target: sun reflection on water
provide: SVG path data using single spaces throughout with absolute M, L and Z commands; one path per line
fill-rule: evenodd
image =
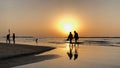
M 69 51 L 70 47 L 69 48 L 69 43 L 66 43 L 66 51 Z

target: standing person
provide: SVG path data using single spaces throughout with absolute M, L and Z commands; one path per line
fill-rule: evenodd
M 15 33 L 13 33 L 13 44 L 15 44 Z
M 38 38 L 35 39 L 37 45 L 38 42 Z
M 79 38 L 78 34 L 75 30 L 74 32 L 74 35 L 75 43 L 77 43 L 77 41 Z
M 70 41 L 71 44 L 72 42 L 73 36 L 71 32 L 70 31 L 68 38 L 66 39 Z
M 10 45 L 10 34 L 7 34 L 6 39 L 6 43 L 9 43 Z

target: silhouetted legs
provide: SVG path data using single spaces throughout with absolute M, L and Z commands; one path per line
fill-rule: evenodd
M 13 39 L 13 44 L 15 44 L 15 39 Z

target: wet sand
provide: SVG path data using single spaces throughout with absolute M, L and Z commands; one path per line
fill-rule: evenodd
M 67 52 L 69 52 L 69 49 L 67 45 L 65 44 L 60 46 L 65 46 L 63 47 L 57 47 L 57 48 L 50 51 L 46 51 L 48 52 L 32 55 L 26 56 L 13 58 L 5 60 L 0 61 L 0 67 L 5 68 L 11 68 L 9 67 L 18 68 L 120 68 L 120 47 L 104 46 L 88 45 L 79 45 L 77 52 L 78 53 L 78 57 L 75 61 L 74 58 L 75 50 L 74 46 L 72 52 L 73 54 L 72 59 L 69 59 L 69 55 L 68 57 Z
M 22 65 L 13 67 L 16 68 L 120 68 L 120 47 L 105 46 L 101 46 L 87 45 L 80 45 L 78 49 L 78 57 L 75 61 L 74 58 L 74 52 L 75 54 L 74 48 L 72 52 L 73 52 L 73 56 L 72 59 L 69 59 L 68 54 L 67 56 L 67 52 L 70 50 L 66 47 L 67 48 L 57 48 L 48 52 L 37 55 L 37 57 L 40 57 L 46 55 L 57 55 L 60 57 L 55 58 L 57 57 L 55 57 L 51 59 L 49 58 L 51 57 L 46 58 L 50 60 L 42 61 L 43 62 L 39 61 L 29 64 Z M 46 59 L 45 57 L 42 58 Z M 23 59 L 25 59 L 24 57 Z
M 54 49 L 53 47 L 43 46 L 30 45 L 18 44 L 12 44 L 0 43 L 0 60 L 10 59 L 13 58 L 18 57 L 25 56 L 33 54 L 36 54 L 48 51 Z

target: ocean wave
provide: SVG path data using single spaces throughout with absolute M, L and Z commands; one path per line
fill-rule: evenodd
M 84 43 L 95 44 L 111 44 L 111 42 L 109 41 L 103 41 L 99 40 L 101 41 L 91 40 L 85 40 Z
M 49 42 L 47 43 L 59 44 L 65 44 L 65 42 Z

